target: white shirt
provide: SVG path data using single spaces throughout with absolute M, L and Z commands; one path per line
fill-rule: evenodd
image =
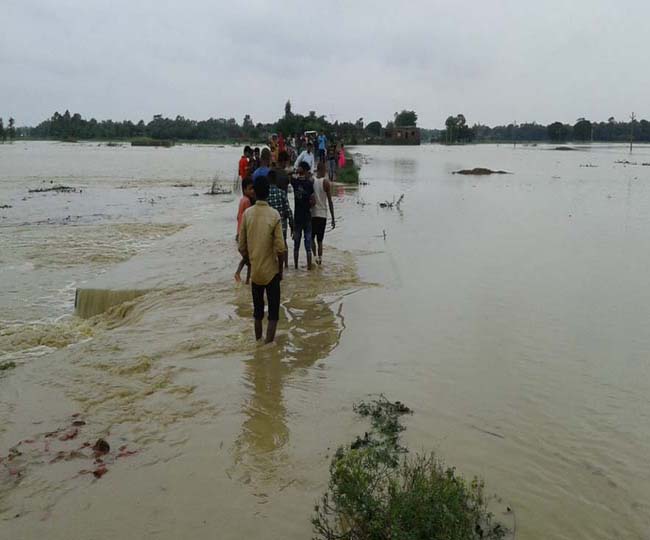
M 307 162 L 310 166 L 310 170 L 313 171 L 314 169 L 314 157 L 313 153 L 309 153 L 307 150 L 303 150 L 303 152 L 299 155 L 294 164 L 294 167 L 296 170 L 301 162 Z
M 328 201 L 327 194 L 324 189 L 324 183 L 326 179 L 325 177 L 315 177 L 313 185 L 314 189 L 315 205 L 311 209 L 311 213 L 312 217 L 327 218 L 328 216 Z

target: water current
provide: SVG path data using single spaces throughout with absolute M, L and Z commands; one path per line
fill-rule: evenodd
M 237 194 L 205 196 L 213 180 L 231 189 L 240 148 L 190 145 L 164 149 L 104 145 L 22 142 L 0 146 L 0 207 L 0 265 L 0 363 L 13 362 L 16 367 L 0 372 L 0 530 L 2 536 L 24 538 L 309 538 L 312 506 L 326 487 L 331 452 L 367 428 L 353 414 L 352 403 L 377 392 L 405 402 L 416 411 L 406 422 L 405 443 L 414 451 L 434 451 L 467 476 L 480 475 L 500 498 L 496 516 L 508 506 L 514 509 L 517 539 L 650 539 L 650 336 L 650 253 L 650 165 L 650 148 L 596 145 L 563 152 L 547 146 L 357 147 L 364 186 L 336 190 L 337 228 L 327 233 L 323 268 L 286 273 L 278 345 L 260 348 L 253 343 L 249 291 L 231 279 L 238 260 L 233 237 Z M 513 174 L 477 177 L 452 174 L 455 170 L 480 166 L 507 170 Z M 95 463 L 87 445 L 102 437 L 112 446 L 102 465 Z M 29 192 L 58 185 L 76 188 L 69 192 Z M 379 206 L 405 195 L 399 209 Z M 102 466 L 108 471 L 100 479 L 91 474 Z

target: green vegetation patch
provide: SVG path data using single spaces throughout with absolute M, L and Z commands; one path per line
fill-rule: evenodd
M 407 449 L 400 445 L 399 435 L 405 429 L 401 422 L 401 417 L 412 412 L 401 402 L 392 402 L 381 396 L 375 401 L 358 403 L 353 409 L 359 414 L 371 420 L 371 431 L 356 439 L 350 446 L 338 448 L 330 466 L 330 479 L 327 491 L 316 506 L 312 521 L 316 540 L 412 540 L 437 538 L 451 540 L 502 539 L 508 531 L 501 524 L 495 523 L 487 508 L 483 483 L 476 478 L 469 483 L 433 455 L 407 456 Z
M 131 141 L 131 146 L 161 147 L 168 148 L 174 146 L 175 142 L 172 140 L 161 139 L 141 138 L 136 138 Z
M 360 180 L 359 177 L 359 167 L 355 163 L 353 158 L 346 153 L 346 163 L 344 167 L 339 169 L 337 176 L 337 180 L 342 183 L 352 185 L 358 185 Z
M 11 361 L 8 361 L 0 363 L 0 372 L 5 371 L 16 368 L 16 366 L 15 362 Z

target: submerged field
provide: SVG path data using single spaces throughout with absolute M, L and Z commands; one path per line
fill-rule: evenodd
M 375 393 L 406 402 L 417 413 L 405 419 L 404 444 L 414 451 L 433 451 L 467 476 L 478 474 L 516 515 L 517 539 L 645 538 L 650 527 L 650 473 L 646 465 L 650 444 L 649 355 L 650 289 L 648 282 L 650 227 L 650 148 L 639 146 L 631 156 L 623 145 L 597 145 L 563 153 L 548 147 L 475 146 L 359 147 L 350 150 L 363 155 L 360 188 L 339 187 L 336 194 L 337 228 L 327 233 L 324 267 L 310 273 L 303 269 L 285 275 L 279 344 L 273 348 L 256 348 L 251 339 L 249 291 L 231 281 L 238 260 L 233 237 L 237 195 L 206 196 L 214 178 L 230 189 L 240 149 L 184 145 L 167 149 L 31 142 L 0 146 L 0 208 L 0 261 L 0 364 L 12 365 L 0 373 L 0 528 L 13 538 L 68 538 L 80 533 L 93 537 L 310 538 L 312 507 L 326 489 L 331 453 L 364 430 L 351 405 Z M 81 320 L 72 316 L 76 288 L 145 291 L 97 317 Z M 86 445 L 101 438 L 112 445 L 100 466 Z M 456 176 L 452 172 L 479 167 L 513 173 L 494 176 Z M 57 184 L 76 188 L 71 192 L 31 192 Z

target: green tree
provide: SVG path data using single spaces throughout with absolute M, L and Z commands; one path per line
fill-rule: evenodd
M 465 116 L 461 113 L 457 115 L 448 117 L 445 122 L 446 130 L 441 136 L 441 140 L 449 144 L 464 142 L 472 142 L 475 131 L 468 126 Z
M 474 136 L 474 132 L 472 130 L 468 125 L 465 117 L 463 114 L 457 115 L 458 139 L 459 143 L 460 142 L 468 143 L 472 141 Z
M 289 118 L 293 116 L 292 113 L 290 100 L 287 100 L 286 104 L 285 102 L 285 109 L 284 107 L 285 113 L 285 118 Z
M 6 135 L 4 127 L 3 119 L 0 116 L 0 140 L 4 143 L 6 139 Z
M 591 139 L 592 131 L 592 126 L 591 122 L 583 118 L 579 118 L 573 128 L 573 136 L 574 140 L 582 141 L 586 141 Z
M 566 142 L 569 137 L 569 131 L 568 127 L 560 122 L 555 122 L 547 126 L 547 130 L 548 138 L 553 142 Z
M 254 129 L 254 124 L 249 114 L 246 114 L 243 120 L 242 128 L 243 132 L 247 135 L 250 135 L 251 133 Z
M 417 126 L 417 114 L 413 111 L 402 110 L 400 113 L 395 113 L 395 125 L 399 127 L 408 126 Z
M 377 137 L 381 135 L 382 126 L 380 122 L 378 121 L 373 121 L 368 124 L 365 128 L 366 132 L 368 133 L 368 135 Z
M 449 116 L 445 122 L 446 131 L 445 129 L 445 142 L 452 143 L 456 141 L 457 122 L 457 118 L 453 116 Z
M 13 117 L 10 117 L 8 121 L 8 125 L 7 132 L 8 137 L 12 142 L 15 138 L 16 132 L 15 125 L 15 121 Z

